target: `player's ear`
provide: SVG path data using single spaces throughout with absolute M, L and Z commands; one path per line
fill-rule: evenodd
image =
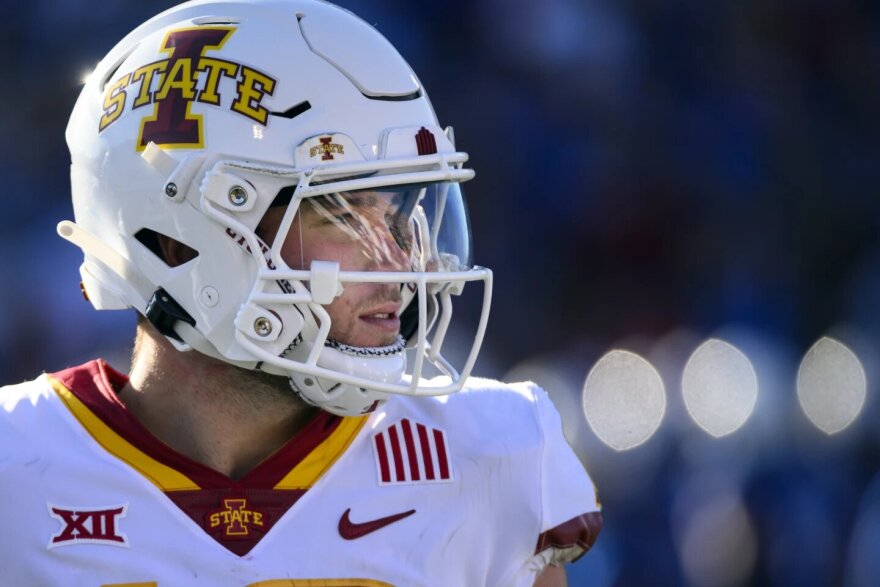
M 156 233 L 156 241 L 159 255 L 170 267 L 176 267 L 185 263 L 193 259 L 198 256 L 198 252 L 194 249 L 183 243 L 165 235 Z

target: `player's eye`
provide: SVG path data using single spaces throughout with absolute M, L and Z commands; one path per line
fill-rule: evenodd
M 385 213 L 385 221 L 390 233 L 398 246 L 405 252 L 409 252 L 412 246 L 413 232 L 411 227 L 409 218 L 404 214 L 399 212 L 395 213 Z
M 330 223 L 336 223 L 336 222 L 348 225 L 352 225 L 356 220 L 355 216 L 348 212 L 341 212 L 333 215 L 327 222 Z
M 320 216 L 319 225 L 335 225 L 352 226 L 357 223 L 356 215 L 348 211 L 336 209 L 325 209 L 319 211 Z

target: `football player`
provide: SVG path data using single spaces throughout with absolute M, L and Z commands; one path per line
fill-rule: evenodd
M 559 416 L 543 391 L 531 383 L 509 384 L 469 377 L 486 327 L 491 289 L 491 271 L 473 264 L 461 183 L 473 177 L 449 129 L 440 128 L 423 87 L 401 56 L 377 31 L 345 10 L 317 0 L 196 0 L 159 14 L 130 33 L 98 64 L 76 103 L 67 129 L 75 222 L 60 222 L 58 234 L 83 250 L 82 291 L 97 310 L 134 308 L 140 314 L 130 374 L 121 374 L 100 359 L 0 391 L 0 563 L 4 585 L 97 587 L 206 585 L 211 587 L 564 585 L 563 565 L 590 549 L 602 524 L 593 484 L 562 436 Z M 444 357 L 454 304 L 466 288 L 479 290 L 483 306 L 461 365 Z

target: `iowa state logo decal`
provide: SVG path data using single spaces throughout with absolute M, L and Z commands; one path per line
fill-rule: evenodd
M 223 46 L 237 29 L 227 26 L 205 26 L 172 30 L 165 37 L 158 50 L 168 57 L 151 62 L 125 74 L 106 86 L 103 103 L 103 112 L 99 122 L 99 131 L 103 131 L 119 119 L 124 112 L 152 106 L 152 112 L 145 114 L 141 121 L 136 147 L 141 152 L 151 141 L 164 148 L 204 148 L 204 133 L 202 117 L 190 111 L 195 102 L 219 107 L 223 98 L 219 89 L 221 80 L 228 77 L 236 82 L 234 96 L 229 109 L 262 125 L 267 125 L 269 110 L 261 104 L 265 96 L 274 94 L 277 81 L 273 77 L 240 63 L 221 58 Z

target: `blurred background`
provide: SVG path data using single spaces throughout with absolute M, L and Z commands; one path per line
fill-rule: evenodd
M 393 0 L 338 1 L 378 27 L 409 61 L 427 88 L 442 124 L 454 124 L 458 146 L 469 153 L 478 178 L 467 185 L 477 262 L 495 270 L 493 314 L 477 373 L 488 376 L 534 379 L 550 392 L 562 414 L 567 435 L 598 485 L 606 526 L 593 550 L 569 569 L 570 585 L 880 585 L 880 408 L 876 396 L 880 282 L 880 140 L 880 4 L 863 0 L 756 0 L 713 2 L 702 0 L 452 0 L 434 3 Z M 14 17 L 0 20 L 0 62 L 9 86 L 0 96 L 0 160 L 7 208 L 0 219 L 3 254 L 0 301 L 0 382 L 21 381 L 102 355 L 118 368 L 126 370 L 135 317 L 125 313 L 95 313 L 78 292 L 80 252 L 54 235 L 57 221 L 70 217 L 68 163 L 63 129 L 84 77 L 123 34 L 173 2 L 151 0 L 38 0 L 17 4 Z M 626 349 L 650 362 L 663 384 L 663 415 L 637 446 L 614 450 L 585 416 L 581 398 L 588 372 L 610 349 Z M 718 439 L 696 423 L 682 397 L 682 377 L 692 353 L 708 338 L 725 340 L 747 357 L 758 387 L 752 415 Z M 864 401 L 855 406 L 852 423 L 830 436 L 804 414 L 796 389 L 799 365 L 815 341 L 827 336 L 841 342 L 861 364 Z

